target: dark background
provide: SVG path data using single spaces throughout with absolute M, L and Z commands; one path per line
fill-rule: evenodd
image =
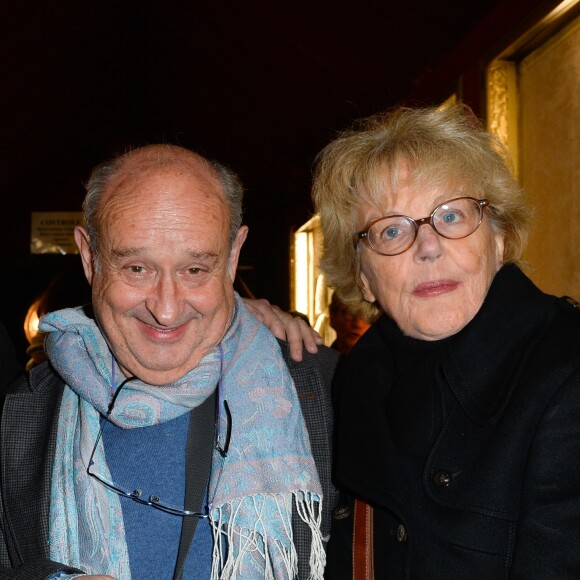
M 243 250 L 240 273 L 251 292 L 289 309 L 289 253 L 291 232 L 311 217 L 310 186 L 312 163 L 317 152 L 353 120 L 399 103 L 436 104 L 455 92 L 483 116 L 480 78 L 486 57 L 509 36 L 557 3 L 553 0 L 407 0 L 403 2 L 371 0 L 207 0 L 125 1 L 121 0 L 26 2 L 16 0 L 0 2 L 0 56 L 2 83 L 0 94 L 0 189 L 3 219 L 0 234 L 0 262 L 4 300 L 0 318 L 8 326 L 23 357 L 26 345 L 22 327 L 27 308 L 56 271 L 77 257 L 30 254 L 30 215 L 32 211 L 79 211 L 84 194 L 83 183 L 95 164 L 131 146 L 156 142 L 178 143 L 225 162 L 241 175 L 246 187 L 245 218 L 251 232 Z

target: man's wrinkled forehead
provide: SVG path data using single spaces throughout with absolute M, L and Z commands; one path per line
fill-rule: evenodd
M 194 153 L 189 151 L 167 146 L 148 146 L 124 155 L 114 175 L 109 182 L 103 196 L 104 200 L 113 194 L 129 192 L 154 177 L 160 175 L 171 175 L 188 177 L 197 182 L 198 188 L 210 194 L 217 194 L 223 198 L 223 193 L 221 183 L 215 171 L 207 161 Z

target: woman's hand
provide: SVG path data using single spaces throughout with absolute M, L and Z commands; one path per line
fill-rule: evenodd
M 243 298 L 245 304 L 259 320 L 265 324 L 276 337 L 289 343 L 291 357 L 299 363 L 302 359 L 302 353 L 303 347 L 309 352 L 315 354 L 318 350 L 318 345 L 323 344 L 323 339 L 319 334 L 303 320 L 299 317 L 295 317 L 276 306 L 271 304 L 265 299 L 255 299 Z

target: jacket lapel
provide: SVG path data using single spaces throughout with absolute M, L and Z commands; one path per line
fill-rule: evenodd
M 294 383 L 300 403 L 302 412 L 309 436 L 312 452 L 316 465 L 324 495 L 324 501 L 330 506 L 335 504 L 338 494 L 332 483 L 332 464 L 331 460 L 333 423 L 333 418 L 331 401 L 330 382 L 333 371 L 338 359 L 338 352 L 321 348 L 318 354 L 303 353 L 303 361 L 299 363 L 295 362 L 290 356 L 288 344 L 279 341 L 284 358 Z M 325 511 L 323 520 L 323 534 L 329 533 L 330 523 L 329 513 Z M 328 370 L 328 381 L 323 374 L 324 370 Z

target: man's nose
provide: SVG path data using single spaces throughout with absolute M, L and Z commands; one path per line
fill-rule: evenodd
M 159 324 L 165 325 L 169 325 L 175 321 L 180 313 L 181 293 L 178 282 L 168 276 L 164 276 L 157 281 L 146 302 L 149 310 Z

